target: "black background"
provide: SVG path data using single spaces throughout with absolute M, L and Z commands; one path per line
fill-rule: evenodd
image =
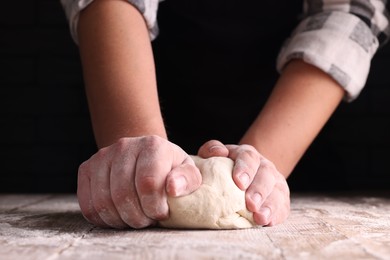
M 40 193 L 45 192 L 74 192 L 76 188 L 77 172 L 78 165 L 94 153 L 96 149 L 92 133 L 84 91 L 78 51 L 70 36 L 68 26 L 59 1 L 51 0 L 22 0 L 18 1 L 3 1 L 0 13 L 0 82 L 1 89 L 0 100 L 0 192 Z M 334 189 L 388 189 L 390 183 L 390 45 L 385 45 L 374 57 L 367 85 L 358 99 L 349 105 L 343 102 L 304 158 L 308 160 L 319 151 L 330 150 L 333 154 L 323 158 L 319 167 L 329 172 L 329 176 L 317 176 L 315 170 L 300 164 L 296 171 L 304 170 L 305 174 L 293 174 L 291 180 L 293 189 L 317 188 L 315 183 L 320 183 L 321 189 L 328 187 Z

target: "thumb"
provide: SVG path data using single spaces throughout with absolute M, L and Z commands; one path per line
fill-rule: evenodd
M 166 191 L 168 196 L 175 197 L 184 196 L 189 194 L 199 188 L 202 182 L 202 176 L 199 170 L 195 165 L 187 163 L 178 166 L 172 169 L 170 173 L 168 174 L 166 182 Z
M 215 156 L 227 157 L 229 155 L 229 151 L 224 144 L 217 140 L 210 140 L 201 146 L 198 151 L 198 155 L 203 158 L 207 158 Z

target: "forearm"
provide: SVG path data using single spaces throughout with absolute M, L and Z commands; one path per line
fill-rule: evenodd
M 344 91 L 339 85 L 324 72 L 314 67 L 299 60 L 293 60 L 285 69 L 265 106 L 257 118 L 242 139 L 241 143 L 251 144 L 261 153 L 273 162 L 281 173 L 286 177 L 290 174 L 293 169 L 304 153 L 327 121 L 338 105 L 343 97 Z
M 154 64 L 150 40 L 144 20 L 140 13 L 130 4 L 121 0 L 108 0 L 102 1 L 96 0 L 80 14 L 78 29 L 79 44 L 88 101 L 96 142 L 100 148 L 111 144 L 119 138 L 127 136 L 137 136 L 154 134 L 166 138 L 166 135 L 158 101 L 157 89 Z

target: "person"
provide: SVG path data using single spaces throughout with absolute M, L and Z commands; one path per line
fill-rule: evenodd
M 154 225 L 169 216 L 168 196 L 184 196 L 196 190 L 201 185 L 201 175 L 189 155 L 195 153 L 202 157 L 223 156 L 234 160 L 233 179 L 239 188 L 246 191 L 246 204 L 258 225 L 269 226 L 281 223 L 288 217 L 290 210 L 290 192 L 286 179 L 342 100 L 351 101 L 357 97 L 365 84 L 371 61 L 379 46 L 386 42 L 389 34 L 388 19 L 384 0 L 304 1 L 303 16 L 299 1 L 281 0 L 236 2 L 231 0 L 168 0 L 161 2 L 154 0 L 61 0 L 69 21 L 72 35 L 79 47 L 87 96 L 95 138 L 99 151 L 79 167 L 77 195 L 82 213 L 89 222 L 102 227 L 125 228 L 142 228 Z M 280 77 L 274 68 L 275 59 Z

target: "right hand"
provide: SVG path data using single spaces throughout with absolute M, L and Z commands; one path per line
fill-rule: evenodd
M 149 226 L 168 217 L 169 211 L 167 200 L 167 196 L 177 197 L 189 194 L 198 188 L 202 181 L 201 174 L 190 156 L 178 146 L 158 136 L 143 136 L 145 137 L 122 138 L 110 146 L 101 149 L 88 160 L 80 165 L 78 175 L 78 184 L 77 195 L 82 213 L 87 220 L 93 224 L 102 227 L 124 228 L 128 227 L 141 228 Z
M 279 172 L 274 164 L 257 151 L 255 147 L 246 144 L 242 145 L 226 145 L 216 140 L 210 140 L 199 148 L 198 155 L 204 158 L 215 156 L 229 157 L 234 161 L 233 176 L 233 180 L 240 189 L 246 191 L 246 203 L 247 209 L 253 213 L 253 218 L 258 225 L 265 226 L 271 226 L 281 223 L 286 220 L 290 212 L 290 191 L 285 177 Z

